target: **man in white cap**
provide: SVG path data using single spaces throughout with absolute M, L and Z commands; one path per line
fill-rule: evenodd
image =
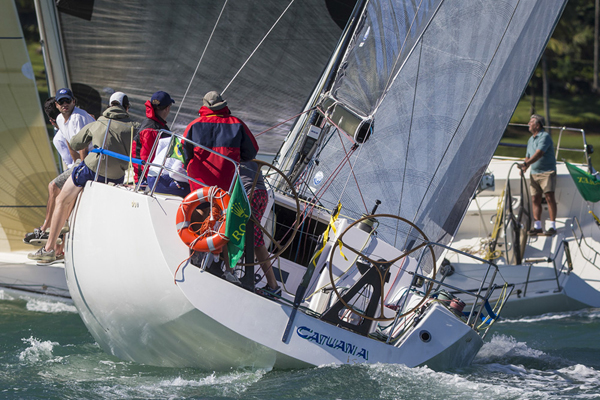
M 29 253 L 28 258 L 47 263 L 56 260 L 57 241 L 61 230 L 73 207 L 78 195 L 83 189 L 87 181 L 95 179 L 96 171 L 99 171 L 98 182 L 122 183 L 125 172 L 128 167 L 128 161 L 102 156 L 97 153 L 89 153 L 84 160 L 73 171 L 56 200 L 56 204 L 52 219 L 47 244 L 34 253 Z M 71 139 L 71 147 L 76 150 L 85 149 L 89 146 L 101 148 L 124 155 L 129 157 L 134 124 L 127 111 L 130 105 L 128 98 L 123 92 L 116 92 L 111 97 L 109 106 L 98 120 L 93 123 L 87 125 Z M 107 128 L 110 119 L 110 125 L 107 136 Z

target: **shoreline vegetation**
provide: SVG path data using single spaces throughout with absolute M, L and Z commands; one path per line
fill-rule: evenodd
M 588 143 L 600 152 L 600 97 L 593 84 L 594 0 L 570 0 L 543 56 L 546 60 L 546 75 L 542 69 L 542 59 L 515 110 L 510 122 L 518 124 L 527 124 L 532 112 L 546 117 L 543 94 L 545 86 L 548 94 L 548 110 L 551 126 L 584 129 Z M 33 0 L 18 0 L 17 3 L 40 98 L 42 104 L 48 96 L 48 88 L 33 4 Z M 526 128 L 508 126 L 502 139 L 502 143 L 526 144 L 530 136 Z M 581 133 L 564 132 L 561 139 L 561 148 L 584 149 Z M 503 156 L 524 157 L 525 148 L 499 146 L 495 154 Z M 584 163 L 582 152 L 561 151 L 558 158 L 577 163 Z M 600 170 L 600 155 L 592 154 L 592 162 L 595 169 Z M 559 130 L 552 130 L 551 134 L 556 147 L 559 134 Z M 48 123 L 49 136 L 53 134 L 52 126 Z

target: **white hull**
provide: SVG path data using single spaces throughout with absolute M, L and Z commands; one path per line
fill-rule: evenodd
M 600 229 L 589 212 L 587 205 L 577 190 L 564 164 L 557 163 L 557 188 L 555 194 L 558 205 L 557 234 L 552 237 L 541 236 L 528 238 L 522 265 L 513 265 L 506 263 L 505 252 L 497 261 L 500 271 L 495 283 L 501 286 L 505 281 L 515 286 L 503 309 L 502 316 L 507 317 L 525 316 L 581 309 L 587 307 L 600 307 L 600 256 L 595 252 L 600 252 Z M 491 219 L 496 215 L 498 200 L 502 194 L 510 168 L 518 159 L 495 159 L 491 163 L 489 169 L 495 176 L 495 191 L 482 191 L 471 204 L 453 243 L 453 247 L 475 253 L 481 257 L 483 252 L 476 253 L 482 240 L 489 236 L 492 230 Z M 486 270 L 486 266 L 475 263 L 469 258 L 455 254 L 447 254 L 448 258 L 455 270 L 454 274 L 446 278 L 445 283 L 468 289 L 476 289 Z M 520 195 L 520 180 L 517 168 L 513 168 L 510 176 L 512 195 L 517 199 Z M 563 242 L 569 246 L 573 269 L 569 272 L 567 256 Z M 511 246 L 510 241 L 505 242 L 503 235 L 498 242 L 502 251 Z M 543 204 L 542 220 L 548 219 L 547 206 Z M 590 204 L 597 215 L 600 210 L 598 205 Z M 581 227 L 581 231 L 577 226 L 576 219 Z
M 298 311 L 286 343 L 282 339 L 292 309 L 289 305 L 259 296 L 184 262 L 188 257 L 188 249 L 180 240 L 175 229 L 175 215 L 180 199 L 160 196 L 152 197 L 116 187 L 95 183 L 86 187 L 79 200 L 71 220 L 72 232 L 68 237 L 66 262 L 67 280 L 73 300 L 89 330 L 104 350 L 122 359 L 159 366 L 187 366 L 215 370 L 243 367 L 268 368 L 291 368 L 334 363 L 400 363 L 412 367 L 426 364 L 433 368 L 444 369 L 469 364 L 483 343 L 480 336 L 445 307 L 434 303 L 414 328 L 394 346 L 341 328 Z M 432 339 L 426 342 L 419 337 L 425 329 Z
M 50 265 L 41 265 L 37 264 L 33 261 L 27 259 L 27 252 L 22 252 L 0 253 L 0 289 L 32 295 L 40 295 L 54 297 L 63 300 L 70 300 L 70 296 L 65 277 L 64 266 L 63 262 Z

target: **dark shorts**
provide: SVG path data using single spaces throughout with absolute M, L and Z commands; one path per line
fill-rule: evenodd
M 256 189 L 254 192 L 252 201 L 251 202 L 252 213 L 255 217 L 258 222 L 260 223 L 268 203 L 268 194 L 266 190 L 262 189 Z M 254 243 L 255 247 L 260 247 L 265 244 L 262 231 L 260 227 L 255 223 L 254 230 Z
M 157 193 L 170 194 L 185 197 L 190 193 L 190 187 L 189 183 L 185 182 L 180 182 L 173 179 L 167 175 L 161 175 L 156 185 L 155 192 Z M 156 177 L 149 176 L 147 179 L 147 184 L 150 189 L 153 187 L 156 181 Z
M 72 172 L 72 178 L 75 185 L 79 187 L 84 187 L 87 181 L 94 181 L 96 173 L 89 168 L 83 161 L 82 163 L 75 167 Z M 109 179 L 99 175 L 98 178 L 98 182 L 107 183 L 123 184 L 123 177 L 116 179 Z

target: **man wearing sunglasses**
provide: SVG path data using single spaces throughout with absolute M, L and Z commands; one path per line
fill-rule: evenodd
M 86 156 L 89 149 L 84 149 L 76 153 L 70 146 L 71 139 L 86 125 L 94 121 L 93 117 L 85 111 L 77 107 L 75 99 L 72 92 L 69 88 L 62 88 L 56 92 L 55 100 L 57 108 L 61 114 L 55 119 L 60 131 L 69 145 L 69 150 L 73 160 L 75 161 L 78 159 L 83 160 Z

